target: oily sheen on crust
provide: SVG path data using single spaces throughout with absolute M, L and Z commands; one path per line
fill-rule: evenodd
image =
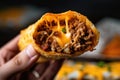
M 47 13 L 42 16 L 40 20 L 39 20 L 35 23 L 31 25 L 27 28 L 21 31 L 19 43 L 18 43 L 20 50 L 23 50 L 27 45 L 32 44 L 36 50 L 38 52 L 43 56 L 41 57 L 48 58 L 56 59 L 63 58 L 77 56 L 87 51 L 92 51 L 97 44 L 99 39 L 99 33 L 97 29 L 95 27 L 90 20 L 87 19 L 87 17 L 77 12 L 73 11 L 68 11 L 66 12 L 57 14 L 51 13 Z

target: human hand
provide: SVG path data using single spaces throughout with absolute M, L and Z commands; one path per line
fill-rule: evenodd
M 19 51 L 17 44 L 18 40 L 19 40 L 19 36 L 16 37 L 1 48 L 0 49 L 0 80 L 7 80 L 9 77 L 9 80 L 52 80 L 59 69 L 63 61 L 63 60 L 50 61 L 48 62 L 42 63 L 40 64 L 35 62 L 38 60 L 38 59 L 40 55 L 33 49 L 32 45 L 29 45 L 27 48 L 20 52 Z

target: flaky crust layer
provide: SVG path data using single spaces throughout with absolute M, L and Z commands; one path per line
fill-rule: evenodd
M 56 22 L 58 18 L 55 17 L 57 17 L 61 18 L 65 17 L 65 19 L 68 19 L 74 17 L 72 16 L 76 16 L 80 21 L 85 23 L 86 27 L 90 28 L 93 32 L 94 36 L 92 44 L 92 49 L 98 44 L 99 38 L 99 33 L 98 31 L 92 23 L 87 17 L 81 14 L 74 11 L 68 11 L 66 12 L 58 14 L 48 13 L 47 13 L 40 18 L 42 19 L 40 19 L 35 23 L 31 25 L 27 28 L 21 31 L 20 35 L 20 39 L 18 45 L 20 49 L 21 50 L 22 50 L 30 44 L 32 44 L 36 51 L 41 54 L 42 58 L 41 57 L 41 61 L 43 60 L 44 62 L 44 58 L 49 58 L 56 59 L 70 57 L 77 56 L 87 51 L 90 51 L 88 50 L 82 50 L 78 52 L 76 52 L 73 54 L 69 54 L 59 53 L 52 51 L 45 51 L 40 48 L 39 44 L 36 44 L 35 39 L 33 37 L 37 32 L 38 26 L 43 23 L 44 20 L 46 20 L 50 21 L 52 19 L 56 19 Z

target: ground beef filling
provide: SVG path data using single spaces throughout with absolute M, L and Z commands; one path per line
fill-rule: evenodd
M 34 35 L 33 37 L 35 40 L 35 41 L 40 47 L 42 49 L 45 51 L 49 51 L 47 52 L 51 51 L 58 52 L 56 53 L 74 54 L 74 52 L 85 51 L 89 50 L 93 50 L 93 48 L 92 48 L 94 36 L 95 36 L 90 28 L 87 27 L 84 22 L 80 22 L 77 18 L 73 18 L 69 20 L 68 23 L 69 31 L 71 34 L 71 39 L 70 43 L 66 44 L 64 47 L 60 47 L 60 45 L 58 43 L 54 38 L 53 40 L 53 36 L 58 36 L 59 36 L 60 33 L 58 31 L 54 32 L 50 29 L 50 26 L 54 27 L 54 26 L 58 25 L 55 22 L 55 21 L 50 22 L 46 21 L 43 22 L 43 24 L 40 24 L 37 29 L 37 31 Z M 65 25 L 65 21 L 62 21 L 60 25 Z M 53 35 L 52 37 L 51 34 Z

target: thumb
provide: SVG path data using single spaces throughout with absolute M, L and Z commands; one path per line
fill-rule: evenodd
M 0 75 L 2 78 L 6 78 L 12 75 L 13 74 L 18 73 L 16 72 L 22 71 L 28 68 L 34 64 L 37 60 L 39 57 L 39 56 L 35 50 L 33 49 L 32 45 L 29 45 L 28 47 L 21 52 L 8 62 L 2 66 L 0 68 Z

